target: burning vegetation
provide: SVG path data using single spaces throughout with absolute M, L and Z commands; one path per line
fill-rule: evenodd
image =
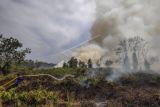
M 160 107 L 160 82 L 159 49 L 155 48 L 157 45 L 157 40 L 159 33 L 159 14 L 156 13 L 159 11 L 159 0 L 149 1 L 151 0 L 133 0 L 135 1 L 127 0 L 96 0 L 95 4 L 96 6 L 95 21 L 91 29 L 91 39 L 87 45 L 79 47 L 71 51 L 73 57 L 66 61 L 62 61 L 59 66 L 55 66 L 55 64 L 47 63 L 39 61 L 26 60 L 25 55 L 32 52 L 29 48 L 23 49 L 22 44 L 16 38 L 7 38 L 2 35 L 0 37 L 0 107 L 27 107 L 31 106 L 38 107 Z M 146 13 L 148 10 L 151 14 Z M 139 36 L 132 36 L 134 35 L 141 35 Z

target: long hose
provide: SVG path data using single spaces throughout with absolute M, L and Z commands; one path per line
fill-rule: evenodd
M 63 78 L 58 78 L 52 75 L 48 74 L 38 74 L 36 75 L 25 75 L 17 77 L 13 79 L 1 86 L 0 87 L 5 87 L 13 85 L 15 80 L 20 77 L 33 77 L 46 76 L 51 77 L 53 79 L 58 81 L 62 81 L 68 77 L 74 78 L 76 76 L 68 74 L 62 77 Z
M 76 76 L 68 74 L 62 77 L 63 78 L 58 78 L 52 75 L 48 74 L 38 74 L 36 75 L 25 75 L 21 77 L 34 77 L 43 76 L 47 76 L 53 78 L 54 80 L 61 81 L 67 78 L 68 77 L 74 78 Z

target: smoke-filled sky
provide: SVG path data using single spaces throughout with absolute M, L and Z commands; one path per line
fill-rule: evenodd
M 0 33 L 1 33 L 8 37 L 11 36 L 19 39 L 24 45 L 24 47 L 28 47 L 32 49 L 32 53 L 27 57 L 30 58 L 37 59 L 43 61 L 54 62 L 58 61 L 57 54 L 58 53 L 73 46 L 82 42 L 89 38 L 89 30 L 93 22 L 94 18 L 95 3 L 91 0 L 0 0 Z
M 75 54 L 82 59 L 86 59 L 86 57 L 90 57 L 94 58 L 95 60 L 99 60 L 100 57 L 104 57 L 115 58 L 114 54 L 114 50 L 116 47 L 119 41 L 125 38 L 129 38 L 135 36 L 139 36 L 145 39 L 150 45 L 150 47 L 153 47 L 149 50 L 151 56 L 159 56 L 160 49 L 159 45 L 160 37 L 160 11 L 159 13 L 160 7 L 160 0 L 95 0 L 96 8 L 95 17 L 95 21 L 94 21 L 90 31 L 92 39 L 93 38 L 98 36 L 100 37 L 95 39 L 90 43 L 96 43 L 99 47 L 96 46 L 91 44 L 88 46 L 81 48 Z M 86 54 L 86 53 L 90 53 L 91 54 Z M 96 48 L 97 50 L 94 49 Z M 98 51 L 99 53 L 96 52 Z
M 76 45 L 93 37 L 100 36 L 100 37 L 95 39 L 91 44 L 85 47 L 81 47 L 75 54 L 80 57 L 83 56 L 87 57 L 90 56 L 98 58 L 102 55 L 108 51 L 112 51 L 119 39 L 127 37 L 136 36 L 141 36 L 147 40 L 151 43 L 153 47 L 158 48 L 155 50 L 159 50 L 160 32 L 160 0 L 0 0 L 0 33 L 4 33 L 4 36 L 12 36 L 18 38 L 24 45 L 24 47 L 28 47 L 32 49 L 32 53 L 27 57 L 30 58 L 51 62 L 56 62 L 62 59 L 63 54 L 57 55 L 58 53 L 63 51 Z M 91 55 L 87 55 L 88 52 Z

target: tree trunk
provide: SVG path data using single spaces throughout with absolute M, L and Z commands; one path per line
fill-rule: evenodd
M 144 64 L 146 71 L 150 71 L 151 69 L 150 68 L 150 64 L 148 60 L 146 58 Z
M 9 67 L 9 64 L 7 63 L 2 66 L 4 67 L 0 67 L 0 71 L 1 71 L 3 75 L 6 75 L 8 71 Z
M 133 52 L 132 56 L 133 68 L 133 69 L 137 71 L 138 69 L 138 61 L 137 57 L 136 52 Z
M 2 69 L 0 70 L 3 75 L 6 75 L 7 73 L 7 72 L 4 68 L 0 68 Z

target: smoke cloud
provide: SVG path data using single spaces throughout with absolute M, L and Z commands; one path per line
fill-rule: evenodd
M 92 41 L 91 40 L 91 44 L 97 44 L 102 49 L 107 50 L 105 54 L 107 55 L 111 55 L 113 54 L 113 50 L 117 45 L 118 41 L 122 39 L 137 36 L 139 36 L 143 38 L 149 42 L 155 50 L 151 53 L 155 55 L 160 52 L 160 47 L 159 49 L 158 45 L 160 38 L 159 33 L 160 35 L 160 16 L 159 12 L 160 8 L 160 1 L 158 0 L 95 0 L 96 6 L 95 21 L 91 29 L 91 37 L 94 38 L 97 36 L 100 36 Z M 91 52 L 90 49 L 92 48 L 88 49 L 79 54 Z M 99 54 L 100 56 L 104 56 L 104 54 Z M 81 51 L 84 48 L 80 48 Z
M 73 56 L 76 56 L 77 58 L 82 60 L 83 61 L 87 62 L 89 58 L 92 59 L 93 63 L 96 63 L 98 59 L 99 60 L 101 57 L 102 56 L 106 53 L 106 50 L 97 45 L 93 44 L 89 44 L 91 45 L 88 45 L 84 47 L 82 47 L 76 50 L 75 51 L 73 54 Z
M 96 20 L 91 30 L 92 37 L 99 35 L 102 37 L 95 40 L 95 42 L 104 47 L 110 48 L 110 45 L 112 49 L 112 47 L 114 42 L 108 42 L 112 37 L 112 40 L 118 40 L 121 38 L 126 38 L 134 36 L 141 36 L 146 39 L 149 40 L 154 40 L 155 37 L 159 36 L 160 32 L 160 23 L 157 23 L 160 21 L 158 12 L 160 8 L 160 1 L 158 0 L 133 0 L 135 1 L 127 0 L 96 0 Z

